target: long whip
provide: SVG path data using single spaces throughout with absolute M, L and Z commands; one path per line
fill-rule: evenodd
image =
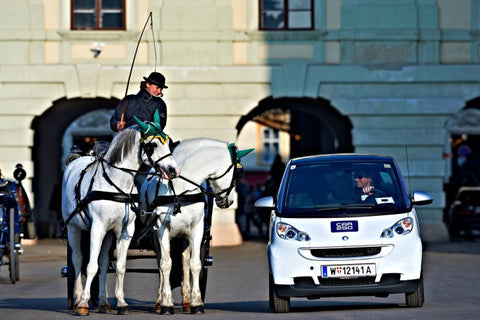
M 155 70 L 156 68 L 156 62 L 157 58 L 156 53 L 155 40 L 153 34 L 153 25 L 152 12 L 150 12 L 138 40 L 134 54 L 127 82 L 124 99 L 123 100 L 121 119 L 120 122 L 123 122 L 125 113 L 126 105 L 126 98 L 128 93 L 128 89 L 135 61 L 139 46 L 140 43 L 147 25 L 149 20 L 151 27 L 154 46 L 155 56 Z

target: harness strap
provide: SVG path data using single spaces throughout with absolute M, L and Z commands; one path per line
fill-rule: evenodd
M 203 193 L 197 193 L 195 194 L 172 195 L 166 196 L 158 196 L 153 199 L 152 203 L 149 204 L 147 211 L 151 211 L 155 208 L 161 205 L 173 204 L 178 203 L 182 205 L 185 205 L 200 202 L 206 202 L 205 197 Z
M 233 178 L 229 187 L 216 193 L 206 188 L 205 188 L 191 180 L 181 175 L 180 174 L 178 178 L 184 179 L 183 180 L 188 182 L 198 188 L 202 194 L 207 195 L 205 196 L 217 197 L 224 193 L 229 193 L 235 186 L 235 181 Z M 233 168 L 234 168 L 234 164 L 231 164 L 223 174 L 215 178 L 208 178 L 207 181 L 211 180 L 215 180 L 219 179 L 224 176 Z
M 103 171 L 103 176 L 107 181 L 110 185 L 111 185 L 119 192 L 118 196 L 123 197 L 121 196 L 130 198 L 131 193 L 129 194 L 125 192 L 116 185 L 106 173 L 105 168 L 104 162 L 101 162 Z M 135 202 L 129 201 L 120 201 L 123 202 L 129 202 L 131 205 L 131 209 L 136 213 L 138 213 L 140 211 L 135 204 Z
M 100 161 L 103 165 L 104 162 L 108 164 L 110 167 L 126 172 L 128 172 L 136 174 L 147 174 L 155 176 L 159 176 L 163 175 L 161 173 L 153 172 L 147 172 L 145 171 L 132 169 L 120 167 L 113 164 L 107 161 L 104 157 L 100 156 L 97 156 L 96 159 Z M 166 158 L 172 155 L 172 153 L 169 153 L 160 158 L 156 161 L 154 162 L 151 158 L 150 156 L 147 156 L 149 160 L 154 166 Z
M 72 219 L 75 214 L 79 213 L 85 209 L 87 204 L 83 204 L 83 200 L 81 198 L 80 190 L 81 182 L 82 182 L 85 175 L 96 162 L 92 162 L 86 166 L 82 171 L 80 177 L 80 178 L 75 187 L 75 195 L 77 203 L 77 208 L 71 213 L 69 217 L 65 223 L 65 227 L 71 219 Z M 96 173 L 98 169 L 98 165 L 95 171 L 96 172 L 92 175 L 92 179 L 90 182 L 87 194 L 88 195 L 93 187 L 94 179 Z M 86 225 L 91 224 L 92 221 L 86 212 L 84 212 L 88 222 L 88 224 L 84 217 L 85 216 L 81 216 L 82 219 L 85 224 Z
M 174 188 L 173 183 L 170 179 L 168 182 L 170 187 L 172 190 L 174 197 L 173 207 L 173 211 L 172 214 L 175 215 L 181 212 L 181 206 Z
M 139 202 L 140 199 L 139 194 L 129 194 L 123 193 L 123 194 L 111 192 L 101 191 L 92 191 L 88 196 L 89 202 L 99 200 L 109 200 L 111 201 L 124 203 Z
M 221 178 L 227 174 L 230 170 L 231 169 L 233 168 L 234 164 L 232 163 L 223 174 L 215 178 L 210 178 L 206 180 L 217 180 Z
M 197 193 L 195 194 L 183 194 L 179 195 L 159 196 L 155 197 L 151 204 L 148 204 L 147 211 L 151 211 L 155 208 L 161 205 L 174 204 L 174 213 L 171 214 L 176 215 L 175 207 L 178 203 L 178 206 L 191 204 L 200 202 L 207 203 L 204 193 Z M 135 237 L 134 242 L 137 247 L 140 242 L 151 229 L 155 224 L 159 217 L 159 215 L 155 214 L 147 219 L 143 228 Z
M 102 200 L 107 200 L 125 203 L 131 203 L 133 212 L 140 212 L 134 203 L 139 202 L 139 194 L 127 194 L 116 185 L 105 172 L 104 162 L 106 162 L 104 158 L 98 157 L 97 159 L 101 163 L 104 177 L 107 181 L 109 183 L 117 189 L 119 193 L 108 192 L 104 191 L 92 191 L 96 173 L 98 169 L 98 165 L 92 177 L 85 198 L 81 199 L 80 186 L 86 173 L 90 170 L 90 167 L 99 162 L 95 161 L 90 163 L 81 172 L 79 180 L 75 186 L 75 194 L 77 205 L 75 209 L 73 210 L 65 221 L 62 230 L 59 234 L 59 238 L 64 238 L 68 224 L 73 218 L 77 214 L 81 212 L 85 212 L 85 215 L 80 216 L 87 227 L 92 222 L 90 217 L 86 214 L 85 210 L 87 206 L 91 201 Z M 129 172 L 138 172 L 136 170 L 121 168 L 108 164 L 115 168 Z M 84 217 L 84 216 L 88 219 L 88 224 Z
M 112 192 L 100 191 L 95 190 L 88 193 L 86 197 L 78 202 L 77 206 L 73 212 L 69 216 L 65 222 L 64 228 L 66 228 L 68 224 L 73 218 L 77 214 L 84 210 L 90 202 L 94 201 L 103 200 L 107 200 L 116 202 L 125 203 L 139 202 L 140 198 L 138 194 L 121 194 Z M 64 230 L 60 233 L 63 234 Z

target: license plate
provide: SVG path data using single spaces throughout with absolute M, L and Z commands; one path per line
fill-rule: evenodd
M 331 232 L 358 232 L 359 228 L 358 227 L 358 221 L 353 220 L 351 221 L 332 221 L 331 224 Z
M 335 265 L 321 266 L 322 274 L 322 278 L 343 278 L 353 277 L 376 276 L 376 264 L 355 264 L 353 265 Z

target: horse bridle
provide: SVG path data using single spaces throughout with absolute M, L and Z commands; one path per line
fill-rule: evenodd
M 154 147 L 152 143 L 153 139 L 158 139 L 163 145 L 169 142 L 169 136 L 162 131 L 158 131 L 160 132 L 157 132 L 153 135 L 141 139 L 141 147 L 144 151 L 147 156 L 147 158 L 155 169 L 159 162 L 170 156 L 173 156 L 171 152 L 161 157 L 156 161 L 153 161 L 152 156 L 154 152 Z
M 228 145 L 228 147 L 231 157 L 232 162 L 223 174 L 219 175 L 221 176 L 207 178 L 206 181 L 212 181 L 220 179 L 226 175 L 230 170 L 234 170 L 231 181 L 229 187 L 224 189 L 217 192 L 213 192 L 207 189 L 187 178 L 181 175 L 178 177 L 192 184 L 198 188 L 200 192 L 208 196 L 210 196 L 216 199 L 220 197 L 221 195 L 225 193 L 228 195 L 236 185 L 236 181 L 244 177 L 244 170 L 236 153 L 237 151 L 236 146 L 232 144 L 233 145 Z

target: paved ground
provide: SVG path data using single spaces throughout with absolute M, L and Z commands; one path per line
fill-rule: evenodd
M 24 253 L 21 257 L 21 261 L 26 262 L 58 261 L 66 261 L 67 248 L 63 241 L 58 239 L 42 239 L 38 240 L 31 240 L 23 241 L 22 244 L 24 249 Z M 430 252 L 453 253 L 480 254 L 480 238 L 474 239 L 454 239 L 449 242 L 439 243 L 424 243 L 424 251 Z M 246 245 L 250 241 L 261 241 L 257 239 L 253 239 L 245 242 Z

